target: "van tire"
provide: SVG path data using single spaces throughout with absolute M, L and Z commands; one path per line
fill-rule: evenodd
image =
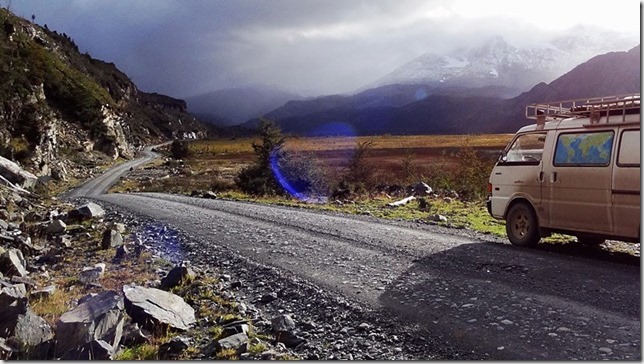
M 510 242 L 514 245 L 526 247 L 534 247 L 540 240 L 540 236 L 538 222 L 533 209 L 529 204 L 522 202 L 517 202 L 511 206 L 506 218 L 506 232 Z

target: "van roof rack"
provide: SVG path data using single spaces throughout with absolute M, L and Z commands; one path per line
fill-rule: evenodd
M 602 116 L 607 116 L 606 123 L 608 123 L 611 116 L 621 116 L 621 121 L 625 122 L 625 115 L 630 114 L 640 114 L 640 94 L 637 93 L 623 95 L 598 97 L 560 101 L 537 103 L 526 106 L 526 119 L 537 119 L 537 124 L 542 125 L 547 121 L 558 120 L 569 118 L 576 118 L 589 117 L 591 124 L 597 123 Z

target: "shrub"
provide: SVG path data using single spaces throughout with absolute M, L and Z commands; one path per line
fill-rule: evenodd
M 262 195 L 283 194 L 284 192 L 275 177 L 271 168 L 271 164 L 273 160 L 279 161 L 283 156 L 282 150 L 285 140 L 278 126 L 273 122 L 268 120 L 262 119 L 259 127 L 260 137 L 260 142 L 252 142 L 252 147 L 256 157 L 255 163 L 241 170 L 239 174 L 235 177 L 235 184 L 244 192 L 253 195 Z
M 174 140 L 171 145 L 170 151 L 172 159 L 184 159 L 190 156 L 190 151 L 186 142 L 181 141 L 177 140 Z

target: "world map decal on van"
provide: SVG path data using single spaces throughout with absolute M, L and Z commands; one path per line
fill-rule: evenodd
M 555 166 L 605 166 L 609 164 L 610 160 L 614 133 L 610 132 L 582 133 L 568 134 L 562 134 L 558 136 L 554 162 Z

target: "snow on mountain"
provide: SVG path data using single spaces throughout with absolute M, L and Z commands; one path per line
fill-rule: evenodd
M 605 31 L 601 32 L 584 26 L 577 26 L 538 47 L 517 47 L 508 43 L 501 36 L 495 36 L 479 47 L 467 49 L 460 49 L 445 55 L 429 53 L 424 54 L 397 69 L 365 88 L 369 88 L 393 84 L 425 84 L 439 86 L 480 87 L 493 86 L 504 86 L 513 88 L 519 93 L 541 82 L 549 82 L 596 55 L 612 51 L 627 50 L 639 43 L 638 39 L 625 38 L 619 34 Z

